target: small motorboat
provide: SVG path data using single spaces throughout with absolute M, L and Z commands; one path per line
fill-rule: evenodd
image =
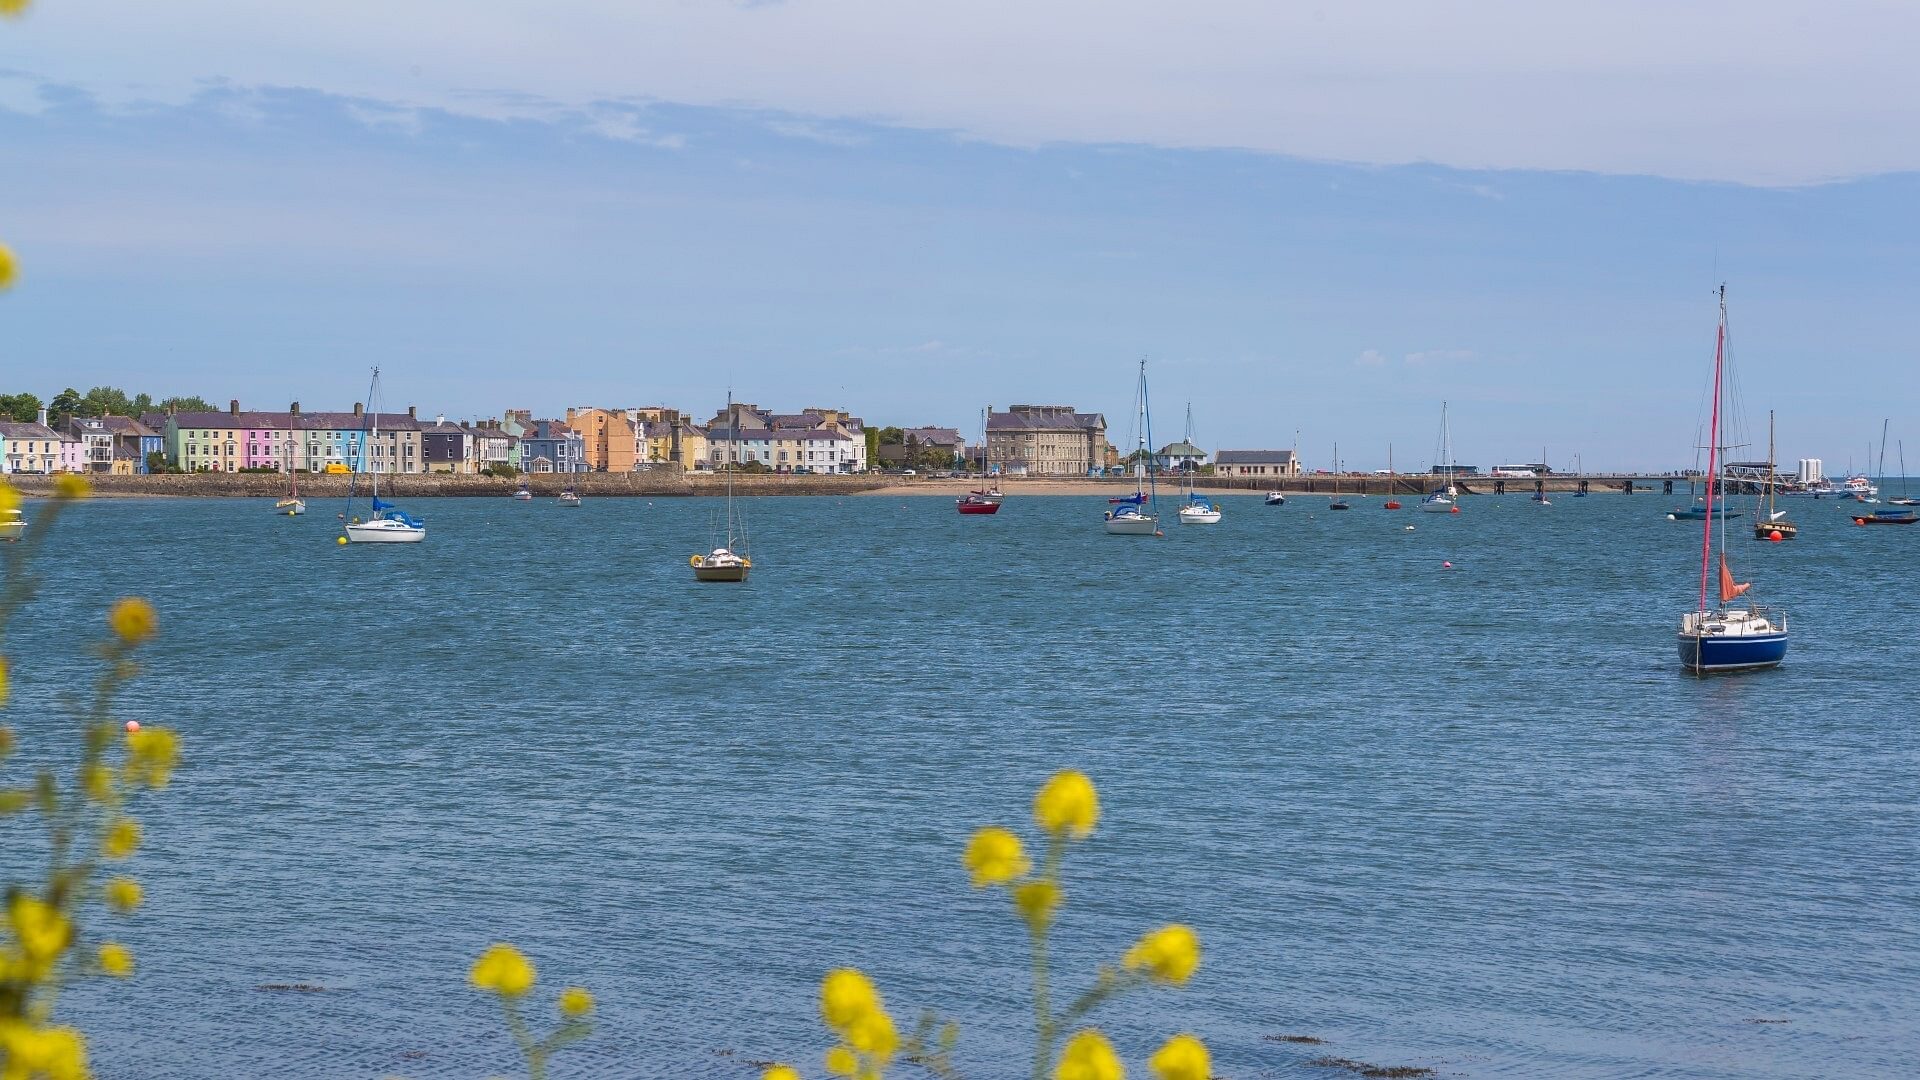
M 512 497 L 517 501 L 532 501 L 534 497 L 532 493 L 527 486 L 523 483 L 514 493 Z
M 694 571 L 696 582 L 742 582 L 746 580 L 752 564 L 750 558 L 738 554 L 725 547 L 719 547 L 704 555 L 693 555 L 689 561 Z
M 1531 501 L 1536 504 L 1544 506 L 1552 506 L 1551 501 L 1544 491 L 1539 491 L 1532 494 Z
M 571 488 L 567 488 L 558 496 L 558 500 L 561 505 L 567 507 L 573 507 L 578 508 L 581 504 L 581 497 Z
M 12 541 L 20 539 L 26 528 L 27 523 L 21 511 L 17 509 L 10 509 L 0 513 L 0 540 Z
M 1001 499 L 995 495 L 990 493 L 990 489 L 972 491 L 956 499 L 956 511 L 963 515 L 992 515 L 997 513 L 1001 505 Z
M 1885 524 L 1910 525 L 1920 520 L 1920 512 L 1910 509 L 1880 509 L 1868 515 L 1854 515 L 1853 520 L 1856 525 Z
M 306 506 L 304 500 L 296 497 L 289 497 L 278 500 L 274 505 L 274 513 L 289 516 L 297 516 L 305 514 Z
M 1286 497 L 1282 492 L 1276 491 L 1270 491 L 1266 493 L 1264 500 L 1264 505 L 1271 506 L 1283 506 L 1286 502 Z

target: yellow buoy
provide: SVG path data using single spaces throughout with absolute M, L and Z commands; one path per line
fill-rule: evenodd
M 702 557 L 698 555 L 694 555 L 689 557 L 689 565 L 695 567 L 701 566 Z
M 339 545 L 346 545 L 348 542 L 348 538 L 344 535 L 337 537 L 336 542 Z

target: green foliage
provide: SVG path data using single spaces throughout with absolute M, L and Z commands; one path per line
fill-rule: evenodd
M 501 463 L 490 466 L 481 470 L 481 475 L 511 479 L 519 476 L 521 471 L 510 464 Z
M 155 451 L 146 455 L 146 463 L 148 472 L 153 474 L 180 473 L 181 469 L 169 462 L 164 452 Z
M 201 397 L 195 396 L 180 397 L 176 396 L 163 399 L 155 403 L 154 407 L 163 411 L 178 411 L 182 412 L 203 411 L 215 411 L 215 406 Z
M 21 422 L 31 422 L 36 420 L 43 403 L 37 396 L 30 393 L 22 392 L 15 394 L 0 395 L 0 417 Z

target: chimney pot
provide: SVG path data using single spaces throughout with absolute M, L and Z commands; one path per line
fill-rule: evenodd
M 353 408 L 353 414 L 356 418 L 364 415 L 364 404 L 356 402 Z
M 299 401 L 293 401 L 290 406 L 290 415 L 297 417 L 301 415 L 301 409 Z
M 237 416 L 240 410 L 240 407 L 238 399 L 230 399 L 230 415 Z
M 408 408 L 408 413 L 409 419 L 417 419 L 417 406 L 410 405 Z

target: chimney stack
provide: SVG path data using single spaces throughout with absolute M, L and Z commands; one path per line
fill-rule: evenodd
M 353 408 L 353 415 L 356 417 L 360 417 L 364 415 L 364 404 L 356 402 Z
M 237 417 L 240 411 L 240 406 L 237 399 L 230 399 L 230 415 Z
M 38 410 L 38 423 L 44 427 L 48 425 L 49 418 L 49 414 L 47 409 L 43 407 Z
M 410 405 L 408 408 L 408 418 L 417 420 L 417 406 Z
M 436 418 L 436 426 L 445 424 L 446 419 L 444 414 L 438 414 Z
M 291 416 L 297 417 L 301 415 L 301 407 L 299 401 L 295 401 L 291 403 L 289 412 Z

